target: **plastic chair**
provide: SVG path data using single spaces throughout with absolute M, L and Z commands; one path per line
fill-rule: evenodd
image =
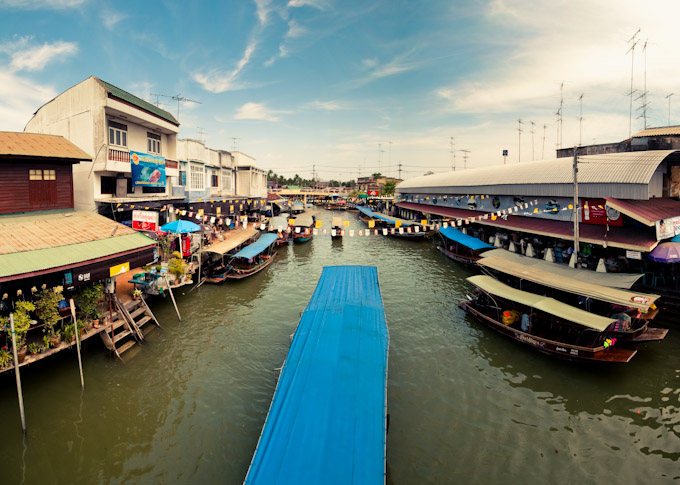
M 660 286 L 659 285 L 658 283 L 660 282 L 664 283 L 663 284 L 664 287 L 666 285 L 665 278 L 664 274 L 662 273 L 659 274 L 654 276 L 653 282 L 653 286 L 656 287 Z

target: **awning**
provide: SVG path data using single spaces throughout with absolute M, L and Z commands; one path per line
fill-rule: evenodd
M 264 251 L 276 241 L 278 236 L 272 233 L 266 233 L 261 236 L 257 241 L 247 246 L 236 254 L 232 257 L 237 258 L 250 259 L 258 255 Z
M 608 206 L 648 226 L 655 226 L 655 222 L 664 219 L 680 216 L 680 202 L 666 198 L 657 198 L 646 200 L 625 200 L 608 197 L 604 197 Z
M 227 238 L 224 240 L 206 247 L 201 251 L 219 254 L 223 255 L 234 249 L 248 240 L 254 237 L 258 232 L 256 229 L 250 228 L 240 228 L 242 229 L 228 231 L 225 236 Z
M 288 226 L 288 221 L 289 217 L 288 214 L 283 214 L 278 216 L 272 217 L 268 222 L 268 226 L 273 227 L 275 231 L 280 227 L 285 230 Z
M 491 249 L 494 247 L 477 238 L 463 233 L 452 227 L 448 227 L 446 228 L 440 228 L 439 232 L 447 238 L 455 242 L 463 245 L 475 251 L 486 248 Z
M 466 279 L 471 283 L 492 295 L 519 303 L 550 314 L 562 319 L 579 324 L 586 327 L 600 331 L 605 330 L 615 319 L 603 317 L 577 308 L 558 301 L 554 299 L 545 297 L 513 288 L 489 276 L 483 275 L 476 275 Z
M 515 231 L 545 236 L 567 240 L 573 240 L 573 223 L 569 222 L 521 216 L 509 216 L 505 219 L 499 217 L 494 220 L 490 218 L 478 220 L 479 216 L 484 216 L 484 212 L 438 206 L 434 205 L 400 202 L 396 206 L 408 209 L 455 219 L 461 219 L 476 218 L 473 223 L 501 228 L 511 231 Z M 649 252 L 658 244 L 654 230 L 632 230 L 622 227 L 618 227 L 588 224 L 579 224 L 579 240 L 583 243 L 602 245 L 638 251 Z
M 376 267 L 362 266 L 338 266 L 324 268 L 315 291 L 300 320 L 282 370 L 261 435 L 245 480 L 245 484 L 303 483 L 383 484 L 385 479 L 386 410 L 387 394 L 386 390 L 389 337 Z
M 294 225 L 293 223 L 292 226 L 297 227 L 309 227 L 313 225 L 314 223 L 312 216 L 304 213 L 293 217 L 294 221 Z
M 552 263 L 544 260 L 525 256 L 502 249 L 495 249 L 481 254 L 482 258 L 493 257 L 497 257 L 557 275 L 612 288 L 629 289 L 643 274 L 619 273 L 602 273 L 589 270 L 572 268 L 568 266 L 556 263 Z
M 637 308 L 646 312 L 652 303 L 658 299 L 659 295 L 639 293 L 603 286 L 554 273 L 538 268 L 529 266 L 500 257 L 484 257 L 477 262 L 482 266 L 526 280 L 563 291 L 619 305 Z M 546 261 L 546 265 L 553 264 Z
M 365 207 L 357 206 L 358 210 L 368 217 L 385 221 L 391 224 L 395 224 L 396 226 L 396 221 L 400 221 L 400 225 L 404 226 L 408 226 L 413 224 L 413 222 L 385 215 L 385 214 L 375 212 Z
M 334 216 L 336 217 L 332 217 L 331 227 L 342 227 L 343 225 L 343 221 L 341 217 L 340 217 Z

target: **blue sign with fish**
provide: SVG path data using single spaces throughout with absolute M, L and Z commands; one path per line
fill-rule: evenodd
M 131 171 L 133 186 L 152 187 L 165 187 L 166 183 L 165 161 L 164 157 L 140 152 L 130 151 Z

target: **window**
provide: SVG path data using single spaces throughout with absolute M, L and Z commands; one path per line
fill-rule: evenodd
M 179 182 L 178 182 L 180 186 L 186 186 L 187 184 L 186 179 L 187 181 L 187 174 L 186 170 L 180 170 L 179 173 Z
M 215 187 L 214 188 L 218 187 L 218 171 L 214 169 L 211 169 L 211 187 Z
M 109 144 L 112 145 L 127 147 L 127 125 L 119 123 L 113 121 L 109 121 Z
M 155 193 L 165 193 L 165 187 L 142 187 L 142 193 L 146 194 Z
M 116 177 L 108 176 L 101 176 L 100 186 L 101 190 L 100 189 L 101 194 L 105 194 L 116 195 L 116 185 L 117 187 Z
M 191 164 L 190 167 L 190 181 L 191 185 L 190 186 L 191 190 L 204 190 L 204 167 L 200 165 Z
M 150 153 L 161 154 L 161 139 L 160 135 L 151 132 L 147 132 L 148 152 Z
M 222 189 L 225 190 L 231 190 L 231 173 L 226 171 L 222 171 Z
M 56 173 L 54 169 L 50 170 L 31 169 L 29 172 L 29 180 L 35 181 L 36 180 L 52 180 L 52 181 L 56 180 Z

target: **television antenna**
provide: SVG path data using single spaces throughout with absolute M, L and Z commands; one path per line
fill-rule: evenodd
M 523 131 L 522 130 L 521 126 L 523 122 L 521 118 L 517 120 L 518 124 L 518 163 L 521 163 L 521 135 Z
M 632 104 L 634 91 L 633 86 L 634 60 L 634 56 L 635 48 L 639 41 L 635 37 L 640 33 L 641 29 L 639 28 L 627 42 L 632 45 L 627 52 L 631 52 L 631 85 L 629 94 L 630 98 L 630 103 L 629 126 L 629 138 L 631 137 L 632 131 Z
M 158 106 L 158 98 L 163 97 L 175 100 L 177 101 L 177 119 L 179 122 L 179 113 L 180 101 L 185 102 L 190 102 L 198 104 L 203 104 L 199 101 L 193 100 L 182 96 L 181 94 L 173 95 L 157 94 L 151 93 L 151 96 L 156 96 Z

